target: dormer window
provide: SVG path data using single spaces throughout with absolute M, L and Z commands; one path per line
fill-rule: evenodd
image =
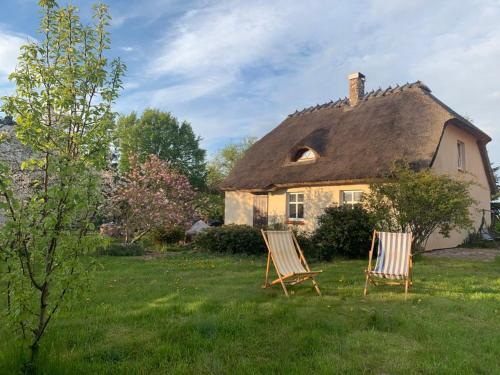
M 294 160 L 296 162 L 301 162 L 312 161 L 316 159 L 316 155 L 314 151 L 310 149 L 300 149 L 296 154 Z

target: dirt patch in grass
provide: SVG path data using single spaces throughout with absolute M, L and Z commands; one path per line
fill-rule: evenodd
M 435 250 L 424 253 L 423 255 L 427 257 L 436 258 L 446 258 L 467 260 L 476 261 L 492 261 L 498 256 L 500 256 L 500 249 L 482 248 L 453 248 L 451 249 L 447 249 Z

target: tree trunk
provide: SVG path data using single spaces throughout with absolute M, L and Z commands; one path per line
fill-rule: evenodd
M 47 311 L 49 291 L 49 286 L 48 282 L 45 282 L 42 287 L 40 299 L 40 307 L 38 315 L 38 327 L 34 330 L 32 342 L 29 348 L 30 350 L 29 361 L 25 364 L 24 369 L 25 374 L 32 375 L 36 374 L 36 361 L 39 349 L 39 343 L 44 331 L 47 324 L 47 318 L 48 320 Z
M 10 278 L 7 283 L 7 308 L 9 315 L 11 311 L 11 283 Z M 10 274 L 11 270 L 10 266 L 7 266 L 7 274 Z
M 37 371 L 36 362 L 36 358 L 38 353 L 39 347 L 38 343 L 33 343 L 35 344 L 30 345 L 30 356 L 28 361 L 24 364 L 23 369 L 23 373 L 26 375 L 36 375 Z
M 146 234 L 150 231 L 150 228 L 147 229 L 139 234 L 139 235 L 134 238 L 133 239 L 130 243 L 132 244 L 139 240 L 140 239 Z

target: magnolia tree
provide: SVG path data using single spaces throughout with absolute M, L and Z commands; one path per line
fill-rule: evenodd
M 9 77 L 17 87 L 14 95 L 2 98 L 4 112 L 13 116 L 16 121 L 15 130 L 17 139 L 32 152 L 22 163 L 22 172 L 29 181 L 30 189 L 24 194 L 17 193 L 12 180 L 12 172 L 7 165 L 0 166 L 0 191 L 5 222 L 0 231 L 0 273 L 7 301 L 3 305 L 14 329 L 28 345 L 30 353 L 26 366 L 26 372 L 35 372 L 35 359 L 43 335 L 69 295 L 83 287 L 82 277 L 88 273 L 88 262 L 81 261 L 81 256 L 97 246 L 97 238 L 94 234 L 93 220 L 99 203 L 99 170 L 105 167 L 109 152 L 110 135 L 114 120 L 111 105 L 118 96 L 124 65 L 118 60 L 109 61 L 105 53 L 110 47 L 109 35 L 106 30 L 110 20 L 107 7 L 101 4 L 94 7 L 94 22 L 90 25 L 82 25 L 75 6 L 59 7 L 55 0 L 40 0 L 43 13 L 39 38 L 22 46 L 16 69 Z
M 118 210 L 125 233 L 125 239 L 127 243 L 133 243 L 152 230 L 167 230 L 178 226 L 185 227 L 189 224 L 194 215 L 194 208 L 193 201 L 195 197 L 195 193 L 190 184 L 188 178 L 169 166 L 167 162 L 160 160 L 156 155 L 150 155 L 144 163 L 139 163 L 136 156 L 130 157 L 131 170 L 123 176 L 123 186 L 119 188 L 114 200 L 114 207 Z
M 373 213 L 380 229 L 392 231 L 411 231 L 413 235 L 412 249 L 423 250 L 427 240 L 432 233 L 436 231 L 447 237 L 452 230 L 470 229 L 472 225 L 469 209 L 475 202 L 469 191 L 471 183 L 467 181 L 455 179 L 446 175 L 438 175 L 427 169 L 416 172 L 404 164 L 395 166 L 388 177 L 389 182 L 378 182 L 370 185 L 370 193 L 364 197 L 366 208 Z

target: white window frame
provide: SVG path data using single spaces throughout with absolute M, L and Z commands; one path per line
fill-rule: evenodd
M 305 207 L 304 203 L 305 199 L 305 194 L 302 192 L 288 192 L 287 195 L 287 216 L 288 220 L 293 221 L 303 221 L 305 216 Z M 290 208 L 291 204 L 295 206 L 295 217 L 291 217 L 291 212 Z M 303 215 L 302 217 L 298 217 L 299 210 L 298 209 L 299 205 L 302 205 L 302 211 Z M 292 197 L 293 195 L 296 199 L 292 202 L 290 198 Z M 299 201 L 299 195 L 302 195 L 302 201 Z
M 361 200 L 364 193 L 364 191 L 360 190 L 342 190 L 340 194 L 340 199 L 341 205 L 349 206 L 353 207 L 356 205 L 361 204 Z M 352 197 L 350 201 L 345 201 L 345 193 L 352 193 L 351 197 Z M 361 194 L 361 196 L 360 200 L 354 200 L 354 196 L 356 192 Z
M 296 162 L 302 162 L 311 161 L 316 159 L 316 155 L 314 151 L 311 149 L 307 149 L 302 152 L 302 153 L 296 160 Z
M 457 143 L 457 169 L 460 171 L 465 171 L 466 169 L 466 156 L 465 145 L 463 141 L 458 140 Z

